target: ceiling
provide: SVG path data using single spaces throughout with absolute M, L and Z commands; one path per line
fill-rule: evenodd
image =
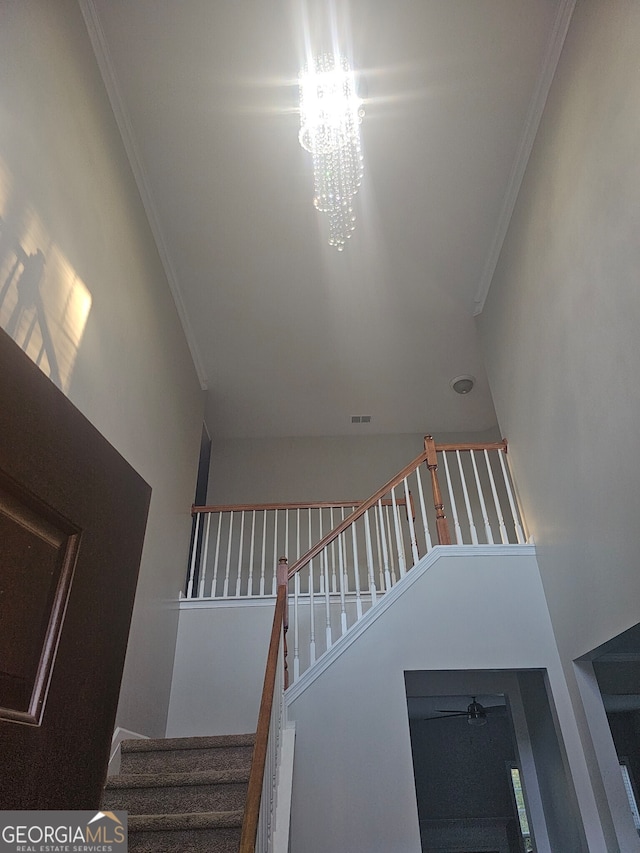
M 80 0 L 87 26 L 203 387 L 207 389 L 209 425 L 215 437 L 296 436 L 479 431 L 495 427 L 496 419 L 479 348 L 474 317 L 482 309 L 571 14 L 570 0 L 251 0 Z M 297 75 L 308 53 L 331 46 L 333 34 L 356 68 L 366 113 L 361 127 L 366 174 L 356 200 L 357 230 L 342 254 L 328 245 L 324 218 L 313 208 L 311 158 L 298 144 Z M 451 391 L 450 380 L 463 373 L 476 377 L 474 391 L 463 397 Z M 351 424 L 352 416 L 371 415 L 369 424 Z

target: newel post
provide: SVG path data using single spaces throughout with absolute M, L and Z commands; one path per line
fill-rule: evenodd
M 439 545 L 450 545 L 451 541 L 448 527 L 448 523 L 444 511 L 444 506 L 437 475 L 437 456 L 435 442 L 432 436 L 429 435 L 424 438 L 425 450 L 427 457 L 427 467 L 430 472 L 434 504 L 436 516 L 436 525 Z
M 285 605 L 283 617 L 283 633 L 284 655 L 284 686 L 286 691 L 289 683 L 288 670 L 288 663 L 287 659 L 288 655 L 287 642 L 288 620 L 288 561 L 285 556 L 281 556 L 278 562 L 276 578 L 278 590 L 281 586 L 285 588 Z

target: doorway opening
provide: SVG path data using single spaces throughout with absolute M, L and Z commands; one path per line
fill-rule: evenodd
M 194 500 L 194 506 L 206 506 L 207 499 L 212 445 L 211 437 L 204 422 L 202 428 L 196 486 Z M 187 569 L 184 590 L 186 595 L 188 587 L 190 574 L 193 566 L 193 586 L 197 589 L 199 568 L 201 564 L 201 553 L 205 531 L 197 523 L 195 514 L 192 518 L 192 525 Z
M 627 802 L 636 832 L 640 834 L 640 624 L 629 629 L 599 648 L 592 658 L 593 671 L 601 697 L 620 769 Z
M 503 853 L 548 853 L 552 850 L 583 849 L 583 834 L 575 795 L 549 697 L 547 676 L 544 670 L 495 670 L 487 671 L 405 671 L 405 683 L 422 853 L 466 853 L 471 850 Z M 558 814 L 557 801 L 563 801 L 563 814 Z

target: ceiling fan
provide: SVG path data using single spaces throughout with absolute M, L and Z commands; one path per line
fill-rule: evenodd
M 423 718 L 429 720 L 443 719 L 450 717 L 466 717 L 469 725 L 476 726 L 484 726 L 487 722 L 487 713 L 504 712 L 506 709 L 504 705 L 488 706 L 484 706 L 480 703 L 476 701 L 476 696 L 471 696 L 472 700 L 465 711 L 449 709 L 435 709 L 440 716 Z

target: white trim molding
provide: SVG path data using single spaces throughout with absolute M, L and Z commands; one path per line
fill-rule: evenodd
M 560 0 L 554 25 L 536 87 L 530 103 L 521 140 L 512 167 L 500 215 L 492 243 L 486 259 L 476 293 L 473 315 L 477 317 L 482 311 L 490 288 L 527 166 L 570 23 L 576 0 Z
M 118 726 L 114 731 L 112 738 L 109 763 L 109 775 L 112 775 L 119 770 L 119 766 L 120 746 L 122 741 L 132 739 L 149 739 L 146 736 Z
M 202 390 L 207 390 L 208 382 L 199 350 L 185 306 L 184 296 L 173 266 L 162 229 L 153 194 L 140 157 L 133 130 L 120 90 L 99 15 L 93 0 L 79 0 L 80 7 L 97 62 L 132 171 L 159 255 L 177 310 Z

